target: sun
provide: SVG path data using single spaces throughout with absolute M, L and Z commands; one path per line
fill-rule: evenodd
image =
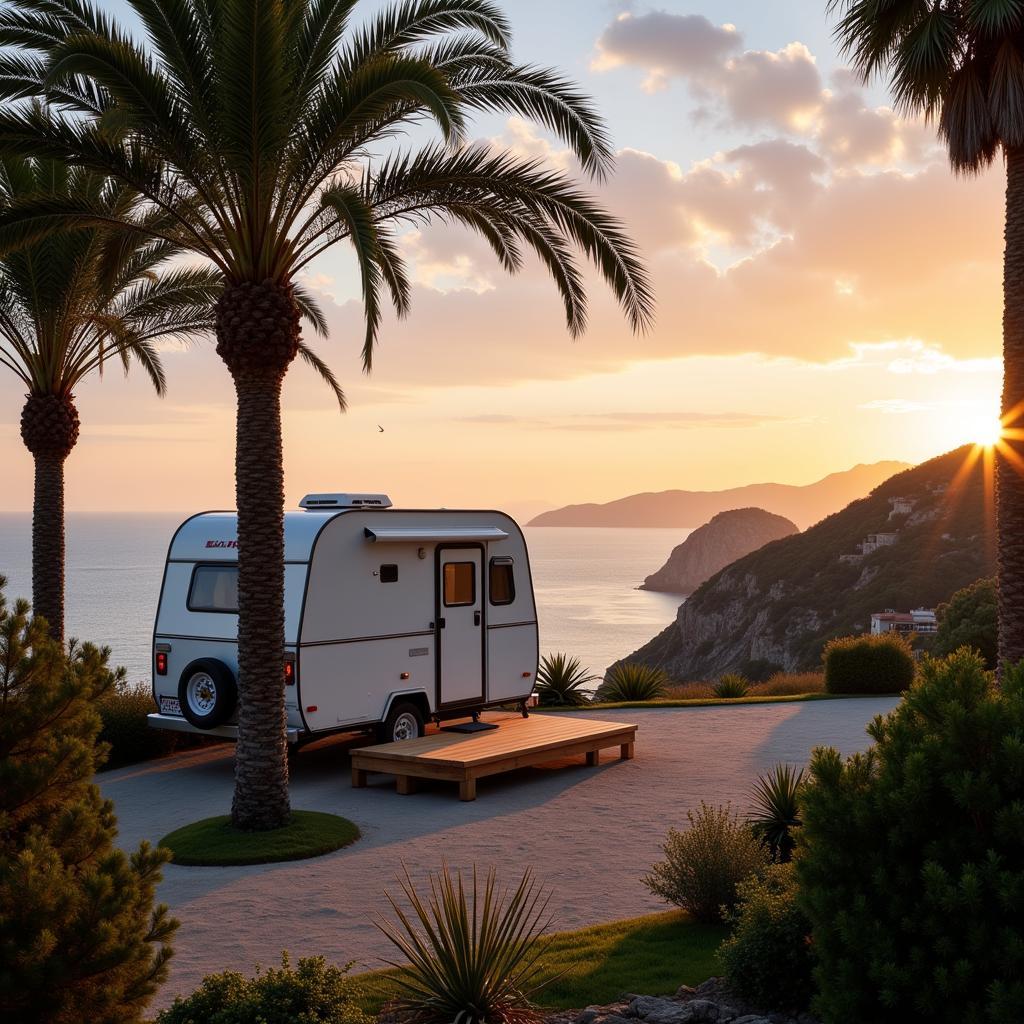
M 976 445 L 984 447 L 993 447 L 997 445 L 1003 436 L 1003 424 L 997 416 L 986 416 L 971 424 L 971 439 Z

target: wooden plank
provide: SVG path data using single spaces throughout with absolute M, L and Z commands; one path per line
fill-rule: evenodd
M 410 795 L 416 792 L 416 779 L 408 775 L 399 775 L 396 779 L 396 788 L 398 793 L 402 795 Z
M 466 802 L 476 800 L 476 779 L 470 778 L 459 783 L 459 794 L 460 800 Z
M 365 788 L 367 784 L 367 775 L 366 771 L 358 768 L 353 765 L 352 770 L 352 784 L 353 788 Z

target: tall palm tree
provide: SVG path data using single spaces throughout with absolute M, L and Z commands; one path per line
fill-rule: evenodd
M 129 240 L 106 229 L 93 227 L 50 234 L 0 260 L 0 364 L 18 377 L 27 391 L 21 417 L 21 435 L 35 462 L 32 532 L 32 584 L 34 613 L 45 618 L 55 639 L 64 639 L 64 462 L 78 440 L 80 422 L 74 399 L 76 389 L 89 374 L 102 373 L 107 360 L 120 362 L 126 372 L 133 361 L 147 373 L 158 394 L 165 393 L 165 381 L 155 343 L 165 337 L 187 338 L 212 329 L 212 306 L 219 291 L 219 276 L 207 269 L 154 270 L 169 257 L 169 244 L 137 235 Z M 99 176 L 51 160 L 0 159 L 0 206 L 9 207 L 28 197 L 80 197 L 114 217 L 127 212 L 136 201 L 129 188 Z
M 645 270 L 622 225 L 562 172 L 466 141 L 467 118 L 474 111 L 513 113 L 539 122 L 569 143 L 586 173 L 601 177 L 612 165 L 611 146 L 591 103 L 557 73 L 511 60 L 507 19 L 491 0 L 398 0 L 356 28 L 351 23 L 357 0 L 127 0 L 146 31 L 142 44 L 82 0 L 15 0 L 0 21 L 0 44 L 24 48 L 0 65 L 0 83 L 9 98 L 45 95 L 50 105 L 10 105 L 0 116 L 0 150 L 57 158 L 124 179 L 176 222 L 163 235 L 209 259 L 227 283 L 216 310 L 217 349 L 234 379 L 237 401 L 236 470 L 239 582 L 239 724 L 232 817 L 237 827 L 254 830 L 281 827 L 289 816 L 283 687 L 283 479 L 279 391 L 300 339 L 296 275 L 336 242 L 349 242 L 357 259 L 367 326 L 361 349 L 369 370 L 387 294 L 400 316 L 409 310 L 410 285 L 396 233 L 406 225 L 438 220 L 461 223 L 485 238 L 509 272 L 520 269 L 526 248 L 537 255 L 560 291 L 573 335 L 587 324 L 587 302 L 577 252 L 593 261 L 618 298 L 634 331 L 649 325 L 653 302 Z M 0 249 L 47 230 L 54 218 L 90 215 L 73 203 L 29 203 L 0 221 Z
M 1001 665 L 1024 660 L 1024 360 L 1024 2 L 1010 0 L 829 0 L 828 11 L 840 13 L 835 35 L 865 81 L 879 74 L 888 76 L 897 107 L 907 114 L 922 115 L 936 124 L 956 173 L 979 174 L 1002 152 L 1006 169 L 1003 347 L 1004 375 L 1001 411 L 1003 436 L 996 448 L 996 498 L 999 581 L 999 660 Z

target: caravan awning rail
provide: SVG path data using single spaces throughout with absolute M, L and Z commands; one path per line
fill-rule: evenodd
M 365 527 L 364 532 L 366 539 L 372 542 L 399 543 L 466 542 L 476 542 L 497 541 L 507 539 L 509 534 L 498 527 L 484 526 L 464 526 L 466 527 L 412 528 L 375 528 Z

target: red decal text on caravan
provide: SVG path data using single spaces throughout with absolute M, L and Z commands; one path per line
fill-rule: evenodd
M 238 544 L 237 540 L 207 540 L 205 546 L 207 548 L 237 548 Z

